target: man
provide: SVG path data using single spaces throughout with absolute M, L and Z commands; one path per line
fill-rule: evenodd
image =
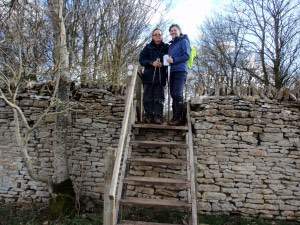
M 146 45 L 140 54 L 139 61 L 142 66 L 144 66 L 144 72 L 142 78 L 144 89 L 143 103 L 145 111 L 145 116 L 144 121 L 147 123 L 152 123 L 159 124 L 163 123 L 163 117 L 164 93 L 164 88 L 166 84 L 167 75 L 166 71 L 166 67 L 162 65 L 163 60 L 163 56 L 168 53 L 168 44 L 163 43 L 162 31 L 157 28 L 152 32 L 152 41 Z

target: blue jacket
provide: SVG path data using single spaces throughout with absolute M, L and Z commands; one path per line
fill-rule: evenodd
M 159 45 L 154 44 L 153 40 L 151 43 L 147 44 L 141 52 L 139 57 L 139 61 L 142 66 L 144 66 L 144 72 L 142 76 L 143 83 L 153 83 L 160 84 L 164 86 L 166 85 L 167 74 L 166 69 L 164 66 L 159 69 L 154 70 L 156 69 L 152 66 L 153 61 L 154 62 L 158 57 L 162 63 L 163 61 L 163 56 L 168 53 L 168 44 L 163 43 L 163 42 Z
M 191 51 L 190 42 L 187 35 L 181 35 L 180 37 L 176 37 L 175 39 L 170 42 L 169 51 L 168 55 L 169 54 L 172 57 L 174 62 L 171 65 L 171 72 L 186 72 L 188 71 L 187 62 L 189 59 Z

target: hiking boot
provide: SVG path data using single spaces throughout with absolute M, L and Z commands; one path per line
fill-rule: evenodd
M 168 124 L 172 126 L 177 126 L 184 125 L 184 122 L 182 120 L 176 119 L 173 118 Z
M 162 118 L 157 117 L 153 119 L 155 120 L 153 122 L 156 124 L 162 124 L 163 122 Z
M 144 123 L 150 124 L 151 122 L 152 124 L 152 119 L 148 117 L 145 117 L 144 119 Z

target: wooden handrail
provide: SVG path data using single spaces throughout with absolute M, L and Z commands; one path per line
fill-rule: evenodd
M 116 192 L 121 164 L 122 157 L 124 150 L 128 133 L 128 129 L 130 122 L 130 115 L 132 110 L 134 95 L 135 86 L 137 77 L 137 71 L 138 67 L 136 65 L 135 67 L 132 76 L 130 84 L 128 89 L 127 96 L 125 104 L 125 111 L 122 123 L 122 125 L 119 142 L 118 143 L 118 147 L 116 153 L 116 157 L 114 165 L 113 173 L 112 178 L 111 185 L 109 193 L 109 197 L 112 201 L 116 199 Z
M 193 146 L 193 140 L 192 127 L 190 113 L 190 102 L 187 102 L 187 113 L 188 137 L 188 145 L 189 149 L 188 149 L 189 167 L 190 175 L 189 179 L 190 179 L 191 190 L 191 194 L 190 198 L 192 205 L 192 225 L 197 225 L 197 192 L 195 182 L 196 182 L 195 173 L 194 151 Z

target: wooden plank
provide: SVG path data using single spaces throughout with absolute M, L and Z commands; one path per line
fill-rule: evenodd
M 185 147 L 186 149 L 187 145 L 186 144 L 181 142 L 167 141 L 142 141 L 134 140 L 136 141 L 131 141 L 131 144 L 136 145 L 142 145 L 159 146 L 170 146 L 181 147 Z
M 188 173 L 189 171 L 190 189 L 191 193 L 190 193 L 192 208 L 192 217 L 191 219 L 192 225 L 197 225 L 198 221 L 197 216 L 197 193 L 195 183 L 196 183 L 195 174 L 195 165 L 194 158 L 193 139 L 192 128 L 190 114 L 190 104 L 188 101 L 187 106 L 187 113 L 188 133 L 188 154 L 187 154 L 189 158 L 189 168 Z
M 104 196 L 104 200 L 103 219 L 103 225 L 113 225 L 113 220 L 112 222 L 114 215 L 113 202 L 109 197 L 109 193 L 110 187 L 114 164 L 114 154 L 113 149 L 108 149 L 105 155 L 105 174 L 104 178 L 105 182 Z
M 179 225 L 181 224 L 177 224 L 161 223 L 145 222 L 142 221 L 120 221 L 122 222 L 118 225 Z
M 132 104 L 134 93 L 134 89 L 136 81 L 137 75 L 137 67 L 138 69 L 137 65 L 134 70 L 128 91 L 125 107 L 125 111 L 122 123 L 121 134 L 120 132 L 120 137 L 116 154 L 116 159 L 115 161 L 113 173 L 109 196 L 111 199 L 115 199 L 116 195 L 116 191 L 117 187 L 121 162 L 122 157 L 127 136 L 129 121 L 130 117 L 130 113 L 132 109 Z
M 182 165 L 187 163 L 186 161 L 178 159 L 156 158 L 131 158 L 127 160 L 130 160 L 132 162 L 144 164 L 149 164 L 166 165 Z
M 167 124 L 134 124 L 133 126 L 134 128 L 151 129 L 157 129 L 174 130 L 186 130 L 184 131 L 188 130 L 188 127 L 186 126 L 171 126 Z
M 146 207 L 158 207 L 177 208 L 191 208 L 191 204 L 189 204 L 189 203 L 177 200 L 170 200 L 154 199 L 140 198 L 128 197 L 128 198 L 120 200 L 120 204 L 125 205 L 137 206 Z
M 186 180 L 182 179 L 164 178 L 150 177 L 132 176 L 130 176 L 124 179 L 125 184 L 126 183 L 131 184 L 141 184 L 139 183 L 148 184 L 161 184 L 170 185 L 181 186 L 185 187 L 190 183 Z

